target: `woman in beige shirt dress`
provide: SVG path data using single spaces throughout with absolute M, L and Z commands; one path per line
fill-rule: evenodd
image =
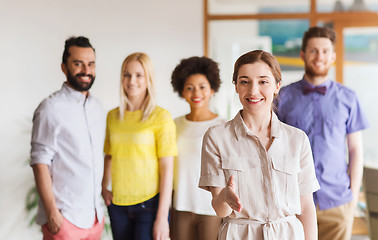
M 206 133 L 203 141 L 201 174 L 199 187 L 212 192 L 212 205 L 218 216 L 224 219 L 219 231 L 219 239 L 251 239 L 255 240 L 264 239 L 275 240 L 282 239 L 295 240 L 300 239 L 313 240 L 317 239 L 316 213 L 313 201 L 312 193 L 320 189 L 315 174 L 311 149 L 308 138 L 303 131 L 280 122 L 272 109 L 272 103 L 281 86 L 281 76 L 279 64 L 271 54 L 260 50 L 256 50 L 242 55 L 236 62 L 234 68 L 233 82 L 243 108 L 234 119 L 226 123 L 210 128 Z

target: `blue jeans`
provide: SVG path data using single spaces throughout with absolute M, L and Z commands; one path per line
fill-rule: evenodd
M 108 210 L 111 224 L 112 232 L 114 240 L 152 240 L 152 234 L 153 226 L 156 216 L 158 207 L 159 199 L 159 194 L 154 197 L 144 202 L 135 205 L 127 206 L 121 206 L 112 204 L 108 206 Z

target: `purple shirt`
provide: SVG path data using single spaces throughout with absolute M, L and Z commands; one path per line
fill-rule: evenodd
M 346 135 L 364 129 L 368 127 L 368 122 L 366 117 L 361 108 L 356 95 L 354 91 L 334 81 L 328 80 L 320 86 L 325 86 L 327 90 L 325 96 L 316 91 L 304 96 L 302 88 L 306 85 L 312 86 L 303 79 L 281 89 L 277 106 L 278 109 L 277 114 L 280 120 L 288 124 L 301 129 L 308 135 L 311 144 L 314 160 L 316 175 L 321 188 L 314 195 L 315 204 L 322 210 L 340 206 L 351 201 L 353 197 L 350 187 L 350 179 L 347 172 L 346 145 Z

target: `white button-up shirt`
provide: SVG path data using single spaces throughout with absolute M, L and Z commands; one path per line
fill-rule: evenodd
M 301 214 L 300 196 L 311 194 L 320 188 L 316 178 L 310 144 L 306 134 L 302 131 L 279 121 L 276 115 L 272 111 L 271 126 L 271 146 L 267 151 L 257 136 L 253 134 L 244 122 L 240 111 L 233 120 L 210 128 L 204 136 L 202 151 L 201 174 L 199 186 L 206 190 L 210 190 L 209 186 L 224 188 L 231 175 L 235 176 L 236 192 L 243 206 L 241 213 L 234 211 L 224 220 L 221 226 L 218 239 L 224 240 L 229 239 L 257 240 L 270 239 L 304 239 L 304 231 L 301 223 L 295 216 Z
M 64 83 L 62 89 L 43 100 L 34 113 L 31 146 L 31 165 L 38 164 L 48 164 L 52 182 L 52 186 L 56 201 L 57 207 L 68 221 L 80 228 L 89 228 L 94 224 L 96 213 L 98 221 L 102 221 L 104 213 L 101 195 L 101 184 L 103 173 L 103 149 L 105 130 L 105 114 L 102 106 L 98 100 L 90 96 L 87 97 L 81 93 L 71 88 Z M 40 225 L 46 224 L 47 220 L 43 205 L 40 200 L 36 221 Z

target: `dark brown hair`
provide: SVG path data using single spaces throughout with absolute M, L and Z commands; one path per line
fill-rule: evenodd
M 175 92 L 177 92 L 181 98 L 184 87 L 185 82 L 188 77 L 194 74 L 203 74 L 207 79 L 212 89 L 217 92 L 220 86 L 221 82 L 219 74 L 219 69 L 217 63 L 211 59 L 206 57 L 191 57 L 186 59 L 182 59 L 180 63 L 176 66 L 172 74 L 171 79 L 171 83 Z
M 72 46 L 74 46 L 86 48 L 92 48 L 95 53 L 95 50 L 90 43 L 88 38 L 81 36 L 77 37 L 72 37 L 68 38 L 65 42 L 65 46 L 62 58 L 62 63 L 67 64 L 67 59 L 68 59 L 70 55 L 69 48 Z
M 302 47 L 301 49 L 304 53 L 307 46 L 308 42 L 311 38 L 325 38 L 329 39 L 334 47 L 336 39 L 336 34 L 334 30 L 330 28 L 326 27 L 319 27 L 315 26 L 310 28 L 304 33 L 302 43 Z
M 271 54 L 262 50 L 255 50 L 244 54 L 244 55 L 240 56 L 235 63 L 234 68 L 233 79 L 233 83 L 236 84 L 237 82 L 238 73 L 241 66 L 247 64 L 252 64 L 256 62 L 261 62 L 265 63 L 269 66 L 277 84 L 282 81 L 280 65 L 279 64 L 275 57 Z

